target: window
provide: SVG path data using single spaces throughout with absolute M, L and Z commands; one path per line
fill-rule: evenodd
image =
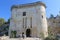
M 42 17 L 43 19 L 43 16 Z
M 27 17 L 25 18 L 23 18 L 23 28 L 26 28 L 27 26 Z
M 32 16 L 30 19 L 30 26 L 32 29 Z
M 23 19 L 23 29 L 24 27 L 24 17 Z
M 23 16 L 26 16 L 26 12 L 23 12 Z
M 27 26 L 27 16 L 25 19 L 25 29 Z

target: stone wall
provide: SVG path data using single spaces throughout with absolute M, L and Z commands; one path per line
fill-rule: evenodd
M 27 29 L 31 29 L 31 33 L 32 37 L 40 37 L 41 34 L 40 33 L 42 32 L 45 38 L 46 36 L 47 38 L 48 34 L 47 26 L 48 28 L 47 23 L 46 17 L 45 13 L 46 15 L 45 8 L 42 3 L 42 5 L 40 5 L 37 3 L 39 5 L 35 5 L 31 6 L 33 5 L 23 7 L 21 8 L 13 8 L 13 10 L 11 12 L 11 18 L 9 32 L 9 37 L 11 34 L 12 29 L 14 32 L 14 30 L 17 31 L 17 35 L 22 34 L 24 31 L 25 36 L 26 35 L 26 31 Z M 26 23 L 24 22 L 24 24 L 23 23 L 23 18 L 24 20 L 25 21 L 26 21 L 25 19 L 27 18 L 27 21 Z M 23 16 L 23 12 L 26 12 L 26 16 Z M 30 18 L 31 19 L 32 17 L 32 25 L 30 24 L 31 22 Z M 25 26 L 25 24 L 26 24 L 28 25 Z M 18 6 L 17 5 L 17 7 L 18 7 Z M 32 26 L 32 27 L 31 28 L 31 26 Z M 36 30 L 35 31 L 35 29 L 36 29 Z

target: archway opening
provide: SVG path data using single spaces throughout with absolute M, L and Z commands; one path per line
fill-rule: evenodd
M 26 37 L 31 37 L 31 31 L 32 30 L 28 29 L 26 31 Z

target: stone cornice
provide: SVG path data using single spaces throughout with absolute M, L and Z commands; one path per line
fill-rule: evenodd
M 11 11 L 13 8 L 21 8 L 30 6 L 39 5 L 43 5 L 46 9 L 46 5 L 42 2 L 41 1 L 30 3 L 18 5 L 14 5 L 11 7 Z

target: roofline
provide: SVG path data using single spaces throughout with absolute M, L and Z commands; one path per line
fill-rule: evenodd
M 43 5 L 46 9 L 46 6 L 43 2 L 39 1 L 37 2 L 30 3 L 18 5 L 14 5 L 11 7 L 11 11 L 13 8 L 20 8 L 28 6 L 33 6 L 38 4 Z

